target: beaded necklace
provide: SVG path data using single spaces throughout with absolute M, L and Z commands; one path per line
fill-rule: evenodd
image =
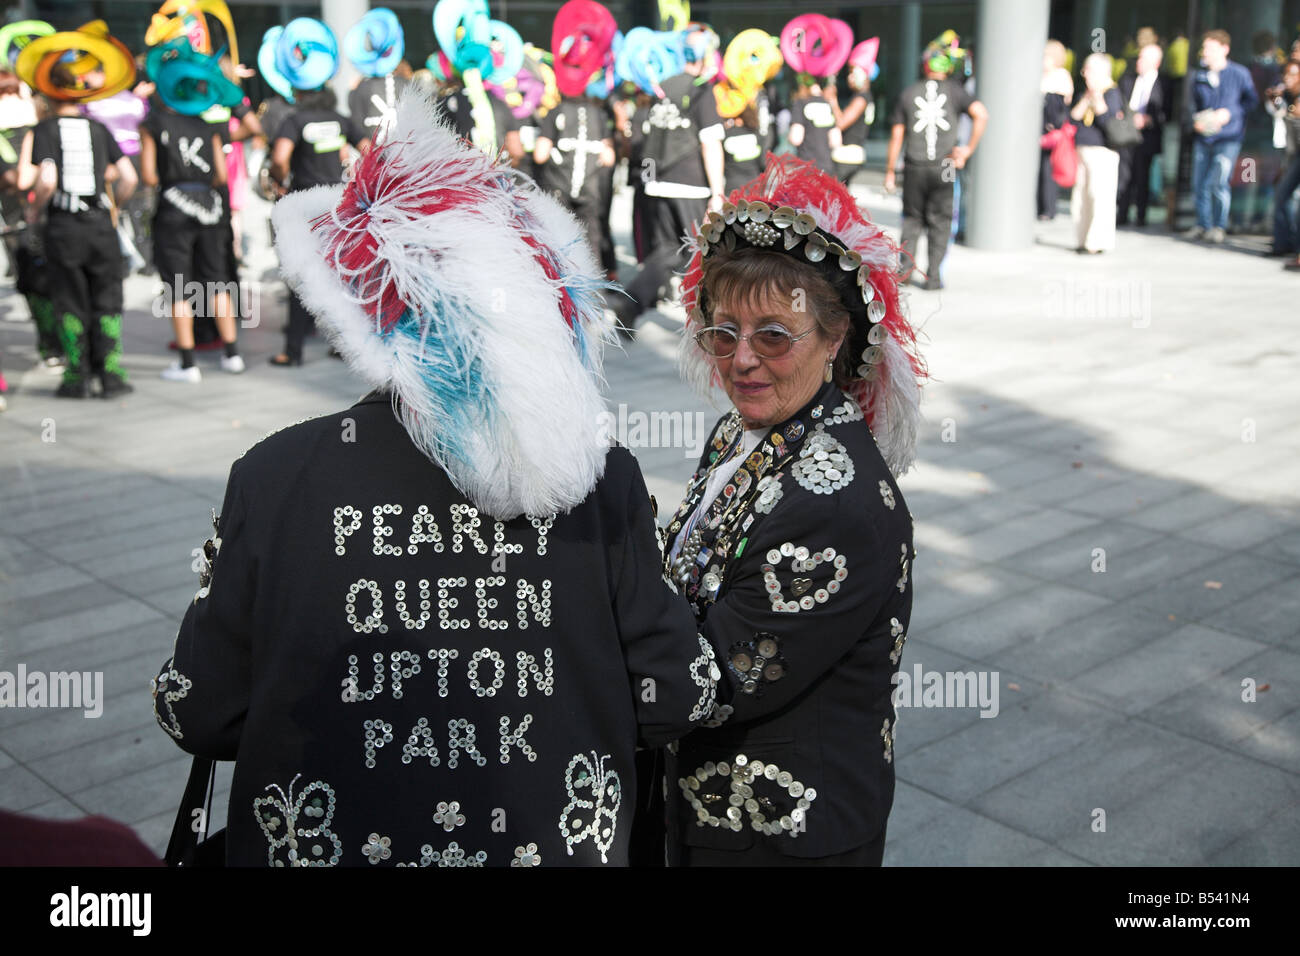
M 842 396 L 833 385 L 827 385 L 800 415 L 771 429 L 754 451 L 749 454 L 703 515 L 698 517 L 674 560 L 670 561 L 666 572 L 683 590 L 699 618 L 719 596 L 732 560 L 741 557 L 754 527 L 766 511 L 752 507 L 762 497 L 774 504 L 771 494 L 763 496 L 786 466 L 799 459 L 799 448 L 810 431 L 801 419 L 805 416 L 814 422 L 817 432 L 827 423 L 821 421 L 824 407 L 838 399 L 847 404 L 853 401 Z M 733 410 L 720 424 L 713 439 L 707 467 L 695 474 L 686 496 L 667 528 L 669 541 L 673 540 L 699 506 L 711 474 L 732 457 L 744 433 L 741 415 Z M 857 415 L 844 420 L 860 420 L 861 412 L 855 408 Z

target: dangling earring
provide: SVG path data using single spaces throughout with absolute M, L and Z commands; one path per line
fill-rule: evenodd
M 824 375 L 824 382 L 829 383 L 833 380 L 833 362 L 828 359 Z

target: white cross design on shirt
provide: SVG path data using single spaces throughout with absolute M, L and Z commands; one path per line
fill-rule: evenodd
M 386 102 L 377 94 L 372 94 L 371 99 L 372 105 L 377 109 L 377 114 L 366 118 L 365 124 L 375 126 L 373 140 L 377 142 L 385 138 L 387 132 L 395 121 L 395 108 Z
M 203 137 L 187 137 L 181 136 L 179 140 L 178 147 L 182 161 L 186 166 L 195 166 L 205 172 L 211 172 L 211 167 L 199 153 L 203 143 Z
M 951 128 L 946 116 L 947 94 L 939 93 L 937 82 L 930 80 L 926 82 L 925 97 L 917 97 L 913 100 L 917 108 L 915 115 L 916 121 L 913 132 L 925 131 L 927 152 L 927 158 L 932 161 L 936 159 L 937 132 L 941 129 L 946 131 Z
M 386 134 L 392 127 L 396 120 L 395 99 L 395 91 L 393 78 L 391 74 L 385 78 L 385 95 L 382 99 L 379 94 L 372 94 L 371 102 L 377 111 L 377 115 L 365 118 L 365 124 L 375 126 L 375 131 L 371 141 L 377 143 L 386 138 Z

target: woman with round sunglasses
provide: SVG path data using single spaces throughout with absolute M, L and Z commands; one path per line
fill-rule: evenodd
M 901 656 L 911 609 L 912 519 L 895 480 L 913 461 L 920 385 L 925 376 L 913 332 L 901 313 L 896 280 L 897 247 L 861 213 L 842 184 L 804 161 L 769 155 L 767 169 L 701 223 L 683 290 L 688 319 L 681 355 L 685 374 L 707 391 L 720 387 L 735 407 L 716 424 L 682 503 L 666 527 L 665 572 L 686 596 L 723 669 L 717 707 L 700 728 L 670 747 L 666 762 L 669 861 L 677 865 L 880 865 L 894 788 L 892 680 Z

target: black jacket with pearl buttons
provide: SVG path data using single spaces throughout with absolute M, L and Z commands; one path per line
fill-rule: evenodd
M 702 631 L 714 646 L 725 678 L 717 697 L 726 704 L 700 728 L 668 748 L 669 844 L 743 851 L 763 840 L 786 856 L 813 858 L 848 852 L 876 839 L 886 824 L 894 792 L 892 676 L 897 671 L 911 611 L 912 520 L 906 504 L 856 404 L 828 384 L 796 416 L 770 430 L 752 460 L 759 469 L 730 482 L 721 498 L 756 492 L 716 528 L 706 528 L 699 552 L 669 569 L 692 597 Z M 668 526 L 669 545 L 689 519 L 694 490 L 707 480 L 712 456 L 721 458 L 740 423 L 735 412 L 719 421 L 678 514 Z
M 663 580 L 648 493 L 634 458 L 622 447 L 609 450 L 604 476 L 583 503 L 557 518 L 497 521 L 479 514 L 408 438 L 384 395 L 371 395 L 348 410 L 287 428 L 256 445 L 233 465 L 203 584 L 183 621 L 173 654 L 155 682 L 155 712 L 162 727 L 189 753 L 236 762 L 226 831 L 230 865 L 625 865 L 632 817 L 635 745 L 660 746 L 686 732 L 713 708 L 718 668 L 687 607 Z

